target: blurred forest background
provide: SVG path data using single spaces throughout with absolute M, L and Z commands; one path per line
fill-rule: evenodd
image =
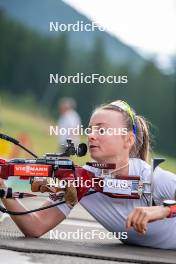
M 84 126 L 86 127 L 92 110 L 97 105 L 117 99 L 127 100 L 139 114 L 144 115 L 152 124 L 151 129 L 153 136 L 153 151 L 170 157 L 172 170 L 176 172 L 176 163 L 175 159 L 176 147 L 176 67 L 170 73 L 160 70 L 152 60 L 147 60 L 142 57 L 134 50 L 105 32 L 77 32 L 57 33 L 49 32 L 49 21 L 60 21 L 64 23 L 72 23 L 80 19 L 85 23 L 90 21 L 86 18 L 61 1 L 56 5 L 56 1 L 37 1 L 32 0 L 27 2 L 20 0 L 12 1 L 0 1 L 0 34 L 1 38 L 0 45 L 0 114 L 1 130 L 15 136 L 22 131 L 26 131 L 30 135 L 33 147 L 39 153 L 57 151 L 57 139 L 49 137 L 48 125 L 54 125 L 58 117 L 57 108 L 58 99 L 67 96 L 75 98 Z M 73 75 L 79 72 L 88 73 L 98 73 L 104 75 L 128 75 L 128 84 L 92 84 L 73 84 L 49 85 L 49 73 L 57 73 L 64 75 Z

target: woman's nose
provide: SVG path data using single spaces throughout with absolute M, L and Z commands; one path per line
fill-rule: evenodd
M 93 141 L 97 139 L 97 133 L 96 133 L 93 131 L 91 131 L 88 135 L 88 139 L 89 141 L 93 140 Z

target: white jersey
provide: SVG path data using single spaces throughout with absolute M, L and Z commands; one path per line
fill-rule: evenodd
M 110 232 L 127 232 L 128 238 L 122 242 L 145 246 L 157 248 L 168 249 L 176 249 L 176 217 L 172 218 L 168 218 L 150 223 L 148 225 L 147 231 L 145 235 L 138 234 L 133 228 L 127 231 L 125 226 L 127 218 L 130 212 L 136 207 L 147 206 L 147 201 L 143 197 L 139 200 L 112 198 L 102 193 L 97 193 L 84 197 L 80 200 L 80 204 L 102 225 Z M 164 199 L 171 199 L 175 200 L 176 186 L 176 175 L 170 172 L 164 170 L 158 167 L 156 169 L 154 174 L 153 199 L 156 205 L 161 205 Z M 151 166 L 142 160 L 138 159 L 129 159 L 129 175 L 141 176 L 143 180 L 150 180 L 151 176 Z M 67 216 L 71 210 L 66 204 L 62 204 L 57 207 Z M 85 165 L 85 168 L 98 174 L 98 169 L 93 168 Z

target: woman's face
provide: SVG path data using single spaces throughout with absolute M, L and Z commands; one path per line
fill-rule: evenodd
M 118 136 L 119 131 L 126 131 L 126 129 L 123 121 L 123 117 L 121 113 L 116 111 L 100 109 L 94 112 L 90 120 L 89 126 L 92 133 L 88 135 L 88 143 L 90 154 L 93 159 L 97 161 L 111 161 L 116 159 L 119 160 L 125 159 L 129 157 L 129 152 L 131 147 L 129 137 L 129 132 L 126 133 L 126 135 L 122 135 L 122 133 Z M 108 134 L 109 127 L 113 133 Z M 106 131 L 104 130 L 108 131 L 104 135 L 100 133 Z

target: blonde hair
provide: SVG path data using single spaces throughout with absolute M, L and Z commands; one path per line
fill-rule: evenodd
M 145 118 L 136 114 L 135 112 L 127 103 L 120 100 L 117 100 L 116 102 L 110 103 L 106 105 L 103 105 L 95 109 L 95 111 L 100 110 L 111 110 L 119 112 L 122 114 L 124 123 L 128 131 L 134 131 L 135 137 L 135 142 L 130 151 L 130 158 L 139 158 L 145 161 L 148 161 L 150 148 L 149 124 Z M 123 108 L 119 106 L 123 104 L 122 103 L 130 109 L 130 113 L 125 108 Z M 132 112 L 133 118 L 131 115 Z

